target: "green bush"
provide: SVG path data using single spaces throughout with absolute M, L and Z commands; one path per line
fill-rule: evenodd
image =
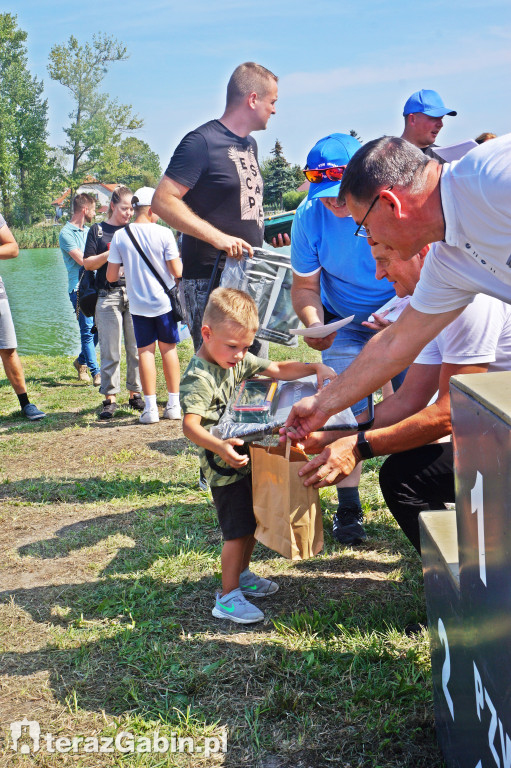
M 289 191 L 284 193 L 282 197 L 284 210 L 288 211 L 296 209 L 307 194 L 306 191 L 297 192 L 299 191 Z
M 53 248 L 58 247 L 58 240 L 61 226 L 38 226 L 22 228 L 13 228 L 11 231 L 21 249 L 46 248 Z

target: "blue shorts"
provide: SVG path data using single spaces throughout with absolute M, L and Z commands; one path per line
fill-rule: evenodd
M 139 349 L 147 347 L 157 341 L 169 344 L 173 344 L 179 342 L 179 336 L 178 329 L 171 310 L 166 313 L 156 317 L 151 317 L 132 315 L 133 324 L 137 347 Z
M 334 369 L 337 374 L 343 373 L 360 353 L 368 341 L 376 332 L 353 321 L 339 330 L 338 330 L 332 346 L 321 353 L 322 357 L 322 362 Z M 365 398 L 351 406 L 353 414 L 357 416 L 363 412 L 367 406 L 367 399 Z M 406 372 L 406 370 L 392 379 L 394 391 L 400 386 Z

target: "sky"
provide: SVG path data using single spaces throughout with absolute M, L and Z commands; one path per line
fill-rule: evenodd
M 446 117 L 437 143 L 446 145 L 474 137 L 485 130 L 500 134 L 511 131 L 511 0 L 428 0 L 359 0 L 348 4 L 345 0 L 179 0 L 154 0 L 150 5 L 134 0 L 77 3 L 52 0 L 19 0 L 14 11 L 5 7 L 2 12 L 16 13 L 19 27 L 28 33 L 27 43 L 30 72 L 44 82 L 49 108 L 49 143 L 56 147 L 65 143 L 63 129 L 73 106 L 66 88 L 50 79 L 46 69 L 52 45 L 65 43 L 72 34 L 83 44 L 100 30 L 126 44 L 130 59 L 112 64 L 103 82 L 103 89 L 122 103 L 130 104 L 145 124 L 136 134 L 158 154 L 164 171 L 172 152 L 186 132 L 223 113 L 227 80 L 237 64 L 251 60 L 262 64 L 279 76 L 277 114 L 271 117 L 266 131 L 256 133 L 260 159 L 266 157 L 278 138 L 288 161 L 304 165 L 308 151 L 317 140 L 330 133 L 355 131 L 366 141 L 384 134 L 400 135 L 403 129 L 402 107 L 411 93 L 422 88 L 438 90 L 448 108 L 458 111 L 457 117 Z

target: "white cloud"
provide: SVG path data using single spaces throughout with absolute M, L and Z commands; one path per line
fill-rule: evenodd
M 406 79 L 414 79 L 426 78 L 430 80 L 434 77 L 481 71 L 511 63 L 511 49 L 484 52 L 480 50 L 454 58 L 423 61 L 402 62 L 394 61 L 386 65 L 374 65 L 358 67 L 342 67 L 320 72 L 294 72 L 280 78 L 279 84 L 281 96 L 316 94 L 328 94 L 349 88 L 368 85 L 373 86 L 378 83 L 395 83 L 398 77 L 406 77 Z

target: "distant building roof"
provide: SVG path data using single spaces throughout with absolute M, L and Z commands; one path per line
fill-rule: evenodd
M 85 179 L 79 186 L 78 189 L 88 186 L 98 185 L 102 187 L 107 190 L 111 194 L 115 190 L 118 185 L 117 183 L 107 183 L 101 182 L 92 176 L 88 175 Z M 62 194 L 59 198 L 55 199 L 51 204 L 53 206 L 62 206 L 62 205 L 70 195 L 70 188 L 67 188 Z
M 69 188 L 65 190 L 65 191 L 60 197 L 53 201 L 52 201 L 51 205 L 56 205 L 61 206 L 70 193 L 70 189 Z

